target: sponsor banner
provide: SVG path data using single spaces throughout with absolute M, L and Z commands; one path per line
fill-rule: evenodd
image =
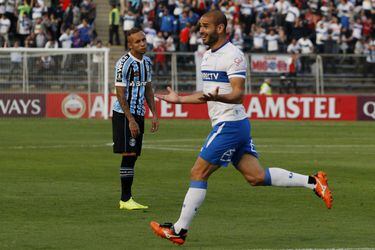
M 358 96 L 357 113 L 358 117 L 357 115 L 358 120 L 362 120 L 375 121 L 375 96 Z
M 250 119 L 269 119 L 308 120 L 356 120 L 357 102 L 357 96 L 337 96 L 325 95 L 321 96 L 311 95 L 300 95 L 294 96 L 290 95 L 274 95 L 272 96 L 256 95 L 245 97 L 244 104 L 247 114 Z
M 289 55 L 252 55 L 251 58 L 251 71 L 254 72 L 278 73 L 285 73 L 289 72 L 291 61 L 292 63 L 292 57 Z
M 73 119 L 84 118 L 103 118 L 104 100 L 103 95 L 97 94 L 91 94 L 89 98 L 89 94 L 63 93 L 54 93 L 52 94 L 46 94 L 46 101 L 47 105 L 46 114 L 47 117 L 58 118 L 69 118 Z
M 0 117 L 44 117 L 45 115 L 46 108 L 45 95 L 43 94 L 0 94 Z
M 298 120 L 357 120 L 357 96 L 352 96 L 324 95 L 320 96 L 310 95 L 275 95 L 271 96 L 257 95 L 247 95 L 244 99 L 244 103 L 245 111 L 250 119 Z M 87 94 L 72 94 L 47 94 L 46 102 L 47 107 L 46 112 L 46 117 L 79 118 L 103 118 L 104 102 L 103 95 L 97 94 L 90 95 L 90 99 Z M 156 108 L 160 118 L 165 119 L 209 119 L 207 105 L 205 104 L 196 105 L 192 104 L 172 104 L 156 99 Z M 112 94 L 109 99 L 108 115 L 112 117 L 112 108 L 113 104 L 116 100 L 116 96 Z M 364 114 L 368 114 L 373 117 L 375 112 L 371 101 L 370 101 Z M 153 117 L 146 104 L 146 118 Z

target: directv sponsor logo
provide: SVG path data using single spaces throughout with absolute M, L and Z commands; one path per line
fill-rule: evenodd
M 212 71 L 214 72 L 208 71 L 202 71 L 202 77 L 203 81 L 207 81 L 224 82 L 229 82 L 229 80 L 226 72 L 224 71 Z
M 202 73 L 202 76 L 203 80 L 217 80 L 219 76 L 219 73 Z

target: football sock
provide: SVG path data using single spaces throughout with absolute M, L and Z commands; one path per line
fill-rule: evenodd
M 284 169 L 278 168 L 269 168 L 265 169 L 265 174 L 264 185 L 269 185 L 283 187 L 304 187 L 312 189 L 316 188 L 315 187 L 315 180 L 313 177 L 296 173 L 291 172 Z
M 130 199 L 132 195 L 131 193 L 131 189 L 133 181 L 134 175 L 134 168 L 137 157 L 133 157 L 123 156 L 120 169 L 121 187 L 121 199 L 122 201 L 126 201 Z
M 207 181 L 191 181 L 190 183 L 190 187 L 187 192 L 182 207 L 180 216 L 178 220 L 174 225 L 174 229 L 177 234 L 182 230 L 180 229 L 188 230 L 190 224 L 196 213 L 198 209 L 204 201 L 207 189 Z

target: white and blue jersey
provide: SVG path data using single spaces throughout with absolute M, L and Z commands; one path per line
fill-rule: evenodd
M 200 157 L 213 164 L 222 166 L 226 166 L 231 162 L 236 166 L 244 153 L 250 154 L 258 158 L 251 136 L 251 126 L 246 114 L 245 107 L 241 104 L 232 104 L 213 101 L 207 102 L 209 114 L 213 128 L 201 150 Z M 203 82 L 203 92 L 207 94 L 214 91 L 219 86 L 219 94 L 228 94 L 233 90 L 229 79 L 237 77 L 246 79 L 247 62 L 244 55 L 236 46 L 228 42 L 214 51 L 208 50 L 203 57 L 201 67 Z
M 219 86 L 219 94 L 227 94 L 232 91 L 232 87 L 228 79 L 235 77 L 246 78 L 247 62 L 243 54 L 236 46 L 229 42 L 228 42 L 215 51 L 208 50 L 205 53 L 202 60 L 201 67 L 203 82 L 203 92 L 207 94 L 214 91 Z M 232 121 L 241 120 L 247 118 L 244 106 L 241 104 L 233 104 L 209 101 L 207 102 L 209 115 L 213 126 L 222 121 Z
M 147 83 L 151 82 L 151 76 L 152 66 L 151 59 L 145 56 L 140 60 L 131 55 L 130 51 L 129 53 L 123 56 L 117 61 L 115 69 L 115 86 L 120 86 L 125 87 L 126 99 L 129 106 L 130 112 L 135 115 L 144 116 L 145 112 L 144 101 L 145 88 Z M 113 107 L 113 111 L 120 113 L 124 113 L 118 100 L 116 100 Z

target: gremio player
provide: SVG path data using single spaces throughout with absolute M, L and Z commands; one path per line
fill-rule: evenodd
M 190 224 L 198 209 L 205 199 L 207 188 L 207 182 L 210 175 L 221 167 L 225 167 L 231 162 L 236 168 L 252 186 L 306 187 L 314 191 L 324 201 L 327 208 L 331 208 L 333 200 L 327 181 L 325 172 L 319 172 L 312 176 L 303 175 L 278 168 L 271 168 L 263 169 L 259 162 L 257 153 L 251 137 L 251 127 L 242 102 L 244 92 L 247 64 L 242 52 L 231 43 L 226 40 L 226 29 L 227 21 L 225 15 L 216 9 L 204 14 L 200 20 L 200 33 L 204 43 L 211 48 L 203 56 L 201 68 L 204 85 L 203 91 L 187 96 L 179 96 L 168 87 L 168 95 L 155 95 L 160 99 L 173 103 L 207 103 L 209 114 L 213 128 L 206 141 L 191 171 L 191 182 L 183 203 L 179 219 L 174 223 L 166 223 L 162 224 L 152 221 L 150 225 L 155 234 L 180 245 L 184 243 Z
M 144 56 L 146 49 L 146 40 L 144 32 L 137 28 L 132 28 L 128 33 L 128 45 L 131 51 L 123 56 L 116 62 L 115 77 L 116 81 L 115 83 L 117 99 L 113 107 L 113 112 L 112 125 L 113 131 L 114 153 L 122 154 L 122 160 L 120 169 L 121 187 L 121 198 L 119 203 L 120 209 L 126 209 L 130 210 L 141 209 L 147 209 L 148 207 L 135 202 L 132 197 L 131 188 L 133 183 L 135 162 L 141 153 L 144 128 L 144 120 L 145 110 L 144 101 L 145 99 L 153 115 L 151 128 L 151 132 L 157 131 L 159 125 L 155 107 L 154 96 L 151 83 L 151 75 L 152 67 L 150 58 Z

